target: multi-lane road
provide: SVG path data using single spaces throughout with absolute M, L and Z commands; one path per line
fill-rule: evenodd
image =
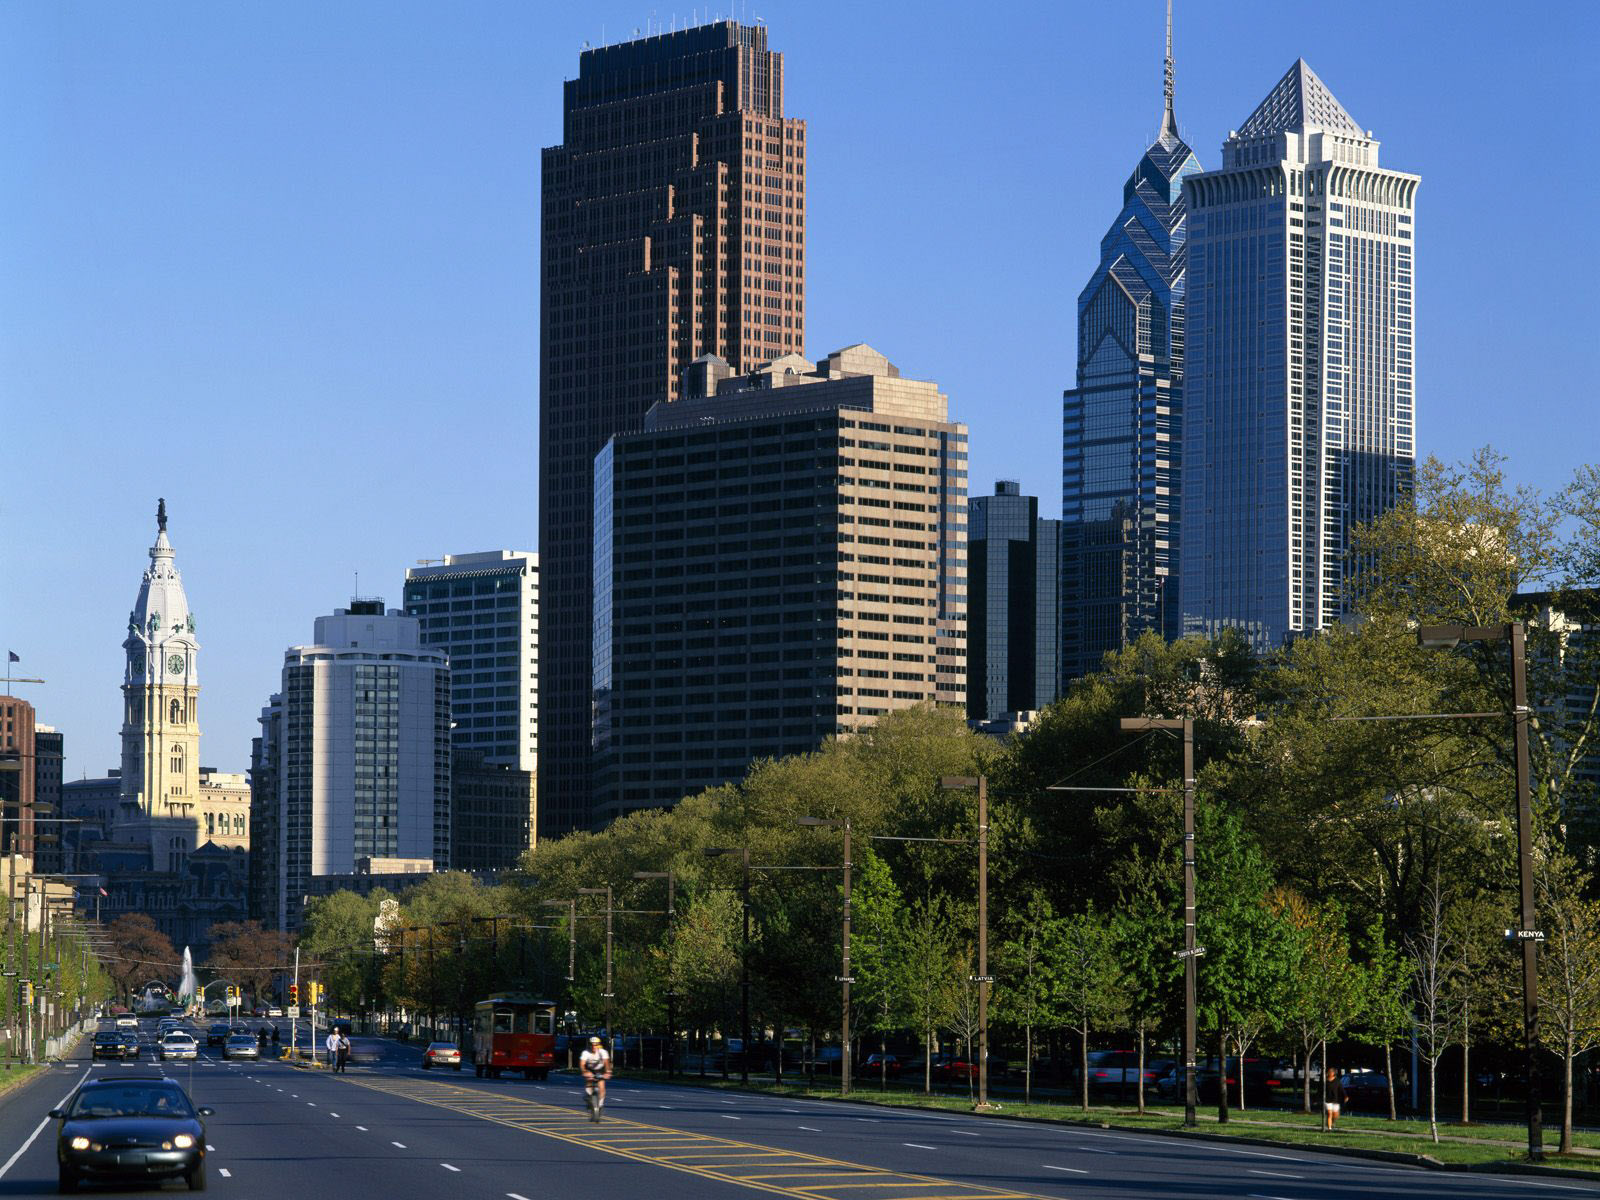
M 1261 1148 L 953 1114 L 884 1109 L 615 1080 L 603 1124 L 589 1122 L 576 1080 L 558 1075 L 543 1083 L 421 1070 L 419 1049 L 386 1043 L 379 1062 L 335 1076 L 276 1063 L 224 1062 L 213 1048 L 194 1063 L 90 1063 L 86 1051 L 0 1101 L 0 1196 L 55 1193 L 54 1124 L 44 1116 L 87 1076 L 112 1072 L 170 1074 L 216 1113 L 207 1122 L 209 1187 L 237 1197 L 450 1197 L 454 1200 L 618 1200 L 735 1200 L 765 1193 L 805 1200 L 1128 1200 L 1136 1198 L 1238 1197 L 1242 1200 L 1349 1200 L 1386 1197 L 1463 1200 L 1600 1195 L 1584 1181 L 1434 1172 L 1287 1149 Z

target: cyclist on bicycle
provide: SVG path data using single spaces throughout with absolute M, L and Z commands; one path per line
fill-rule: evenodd
M 580 1071 L 585 1082 L 585 1090 L 592 1121 L 599 1122 L 605 1099 L 606 1081 L 610 1079 L 612 1072 L 611 1058 L 598 1036 L 591 1036 L 588 1049 L 581 1054 L 579 1062 Z

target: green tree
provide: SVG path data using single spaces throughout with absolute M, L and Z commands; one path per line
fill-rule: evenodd
M 856 852 L 852 905 L 852 974 L 856 981 L 852 988 L 853 1021 L 864 1030 L 878 1034 L 879 1053 L 887 1053 L 887 1036 L 909 1024 L 912 1018 L 907 961 L 907 914 L 904 901 L 885 861 L 869 848 Z M 887 1062 L 880 1069 L 880 1087 L 887 1087 Z
M 1177 872 L 1158 873 L 1159 862 L 1145 864 L 1135 859 L 1126 875 L 1129 882 L 1113 918 L 1114 942 L 1127 998 L 1129 1019 L 1136 1036 L 1139 1074 L 1138 1105 L 1140 1113 L 1145 1109 L 1145 1066 L 1148 1034 L 1181 1006 L 1183 966 L 1175 956 L 1183 941 L 1181 882 L 1174 877 Z
M 377 953 L 375 922 L 386 893 L 380 889 L 365 897 L 353 891 L 340 891 L 312 900 L 307 907 L 300 943 L 305 960 L 301 969 L 327 987 L 332 1003 L 344 1012 L 356 1012 L 362 1005 L 377 1006 L 383 993 L 381 968 Z
M 1411 1027 L 1411 999 L 1414 962 L 1404 948 L 1386 937 L 1381 921 L 1373 920 L 1366 929 L 1367 992 L 1362 1005 L 1362 1018 L 1356 1031 L 1357 1038 L 1366 1044 L 1381 1047 L 1384 1055 L 1384 1073 L 1389 1082 L 1389 1120 L 1397 1120 L 1392 1051 L 1394 1043 L 1407 1035 Z
M 1537 880 L 1541 923 L 1547 938 L 1541 954 L 1540 987 L 1541 1015 L 1540 1036 L 1545 1046 L 1561 1058 L 1563 1067 L 1563 1103 L 1560 1153 L 1572 1151 L 1573 1065 L 1578 1056 L 1600 1046 L 1600 903 L 1585 896 L 1586 885 L 1592 885 L 1569 856 L 1555 853 L 1541 862 Z
M 725 889 L 709 889 L 690 896 L 686 906 L 680 897 L 678 927 L 672 945 L 673 973 L 685 1002 L 681 1018 L 703 1030 L 726 1029 L 737 1013 L 737 997 L 740 974 L 741 898 Z M 705 1052 L 701 1056 L 701 1074 L 705 1071 Z
M 1024 1036 L 1024 1103 L 1031 1103 L 1035 1030 L 1060 1024 L 1059 998 L 1060 984 L 1050 949 L 1060 941 L 1059 922 L 1047 898 L 1035 892 L 1023 910 L 1014 910 L 1014 914 L 1005 924 L 1006 935 L 999 948 L 995 998 L 995 1019 L 1021 1029 Z
M 1294 891 L 1280 888 L 1271 892 L 1268 903 L 1287 925 L 1291 935 L 1289 975 L 1285 988 L 1283 1018 L 1299 1034 L 1303 1079 L 1303 1111 L 1310 1113 L 1313 1051 L 1323 1046 L 1322 1065 L 1326 1069 L 1326 1043 L 1339 1037 L 1360 1019 L 1371 990 L 1367 971 L 1354 959 L 1341 909 L 1332 903 L 1316 907 Z
M 912 904 L 906 921 L 907 940 L 904 967 L 910 1012 L 924 1049 L 924 1092 L 931 1091 L 931 1067 L 939 1029 L 949 1023 L 955 1003 L 955 994 L 962 961 L 957 953 L 953 931 L 956 926 L 950 902 L 942 895 L 930 894 Z
M 1128 1010 L 1122 970 L 1115 951 L 1112 928 L 1092 904 L 1084 911 L 1061 918 L 1053 927 L 1056 934 L 1050 956 L 1056 961 L 1059 1000 L 1067 1025 L 1079 1035 L 1080 1061 L 1080 1099 L 1083 1112 L 1088 1112 L 1090 1097 L 1088 1062 L 1088 1044 L 1092 1032 L 1123 1020 Z

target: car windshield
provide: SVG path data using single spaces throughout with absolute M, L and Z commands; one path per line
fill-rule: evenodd
M 453 1051 L 458 1048 L 452 1043 L 436 1042 L 430 1044 L 429 1049 L 437 1051 Z
M 176 1088 L 152 1084 L 129 1083 L 81 1089 L 68 1114 L 73 1119 L 132 1117 L 154 1117 L 191 1118 L 195 1115 L 185 1095 Z

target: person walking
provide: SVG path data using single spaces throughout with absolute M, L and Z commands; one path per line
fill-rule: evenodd
M 1333 1132 L 1346 1096 L 1342 1081 L 1336 1069 L 1328 1067 L 1324 1084 L 1323 1104 L 1324 1116 L 1324 1132 Z
M 336 1073 L 347 1073 L 347 1066 L 351 1049 L 351 1038 L 341 1030 L 339 1036 L 335 1069 Z
M 340 1034 L 336 1027 L 329 1031 L 325 1041 L 326 1066 L 333 1070 L 337 1070 L 337 1056 L 340 1039 Z

